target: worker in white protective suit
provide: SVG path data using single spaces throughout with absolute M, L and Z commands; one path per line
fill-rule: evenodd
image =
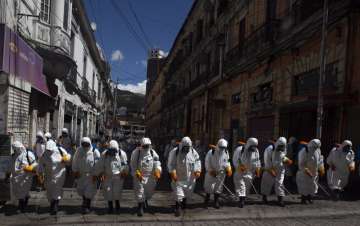
M 144 209 L 148 208 L 148 200 L 150 200 L 153 194 L 157 183 L 160 179 L 162 170 L 161 165 L 158 154 L 152 149 L 151 142 L 150 138 L 143 138 L 139 141 L 141 146 L 137 148 L 132 152 L 131 157 L 130 163 L 133 180 L 134 190 L 135 194 L 135 198 L 138 203 L 138 216 L 143 216 Z
M 181 215 L 181 208 L 186 208 L 187 198 L 190 198 L 195 188 L 196 180 L 200 177 L 201 173 L 201 162 L 199 156 L 197 152 L 192 146 L 192 140 L 188 137 L 183 137 L 178 147 L 177 147 L 170 152 L 168 162 L 168 171 L 172 180 L 171 185 L 176 203 L 175 206 L 175 216 L 177 217 Z
M 57 145 L 53 140 L 49 140 L 46 144 L 46 150 L 42 156 L 39 160 L 38 170 L 39 178 L 39 182 L 44 185 L 47 193 L 47 197 L 50 203 L 50 212 L 52 215 L 56 215 L 58 210 L 59 200 L 61 200 L 63 193 L 63 186 L 65 181 L 66 173 L 66 165 L 71 165 L 71 155 L 67 153 L 65 149 Z
M 46 141 L 50 141 L 48 140 L 52 139 L 52 134 L 50 132 L 46 132 L 44 136 L 45 136 Z
M 62 131 L 62 133 L 60 137 L 59 138 L 58 143 L 65 149 L 66 149 L 67 152 L 71 153 L 73 151 L 72 148 L 72 141 L 67 128 L 63 128 Z
M 333 191 L 334 200 L 337 201 L 340 197 L 340 195 L 344 188 L 347 186 L 350 173 L 355 171 L 354 153 L 352 149 L 352 142 L 349 140 L 345 140 L 339 148 L 334 147 L 331 151 L 327 159 L 327 164 L 329 165 L 329 169 L 327 172 L 327 180 L 329 188 Z
M 41 158 L 41 157 L 45 151 L 46 141 L 46 139 L 43 133 L 44 132 L 38 131 L 36 135 L 36 140 L 33 149 L 35 153 L 37 159 Z
M 101 184 L 104 196 L 104 198 L 108 203 L 108 214 L 113 213 L 113 204 L 114 200 L 115 202 L 116 211 L 120 211 L 120 201 L 122 193 L 124 181 L 128 174 L 129 170 L 127 158 L 126 153 L 120 149 L 117 141 L 111 140 L 109 143 L 109 148 L 102 153 L 100 159 L 97 163 L 95 167 L 95 175 L 101 177 L 102 184 Z
M 235 151 L 233 157 L 233 164 L 235 169 L 234 177 L 233 177 L 235 188 L 236 195 L 239 197 L 239 207 L 243 208 L 245 204 L 245 198 L 253 184 L 254 175 L 259 178 L 261 173 L 261 165 L 259 157 L 258 144 L 258 140 L 255 138 L 249 138 L 244 146 L 239 146 Z
M 213 194 L 214 196 L 214 206 L 216 209 L 220 209 L 219 197 L 222 192 L 226 176 L 231 177 L 232 173 L 231 165 L 230 160 L 229 153 L 227 149 L 229 143 L 224 139 L 220 139 L 217 144 L 217 146 L 210 150 L 208 152 L 205 159 L 205 166 L 206 172 L 204 184 L 204 189 L 206 193 L 205 202 L 205 207 L 207 207 L 210 199 L 210 195 Z
M 284 207 L 285 205 L 283 199 L 285 195 L 284 187 L 285 167 L 287 165 L 291 165 L 293 161 L 286 157 L 287 151 L 287 141 L 285 137 L 280 137 L 273 146 L 273 143 L 267 147 L 264 152 L 264 172 L 262 176 L 261 185 L 261 193 L 263 196 L 263 200 L 266 205 L 268 203 L 267 196 L 271 195 L 272 188 L 274 187 L 275 192 L 278 198 L 278 202 L 279 206 Z
M 26 150 L 26 149 L 22 143 L 16 140 L 12 145 L 13 152 L 11 165 L 10 172 L 10 181 L 12 190 L 12 194 L 15 199 L 18 200 L 18 211 L 24 213 L 28 204 L 29 197 L 29 192 L 31 188 L 33 177 L 36 172 L 37 163 L 34 154 L 30 151 Z
M 301 204 L 313 203 L 313 196 L 317 193 L 318 185 L 318 175 L 323 176 L 325 173 L 323 162 L 323 158 L 321 154 L 321 141 L 317 139 L 313 139 L 306 145 L 300 150 L 298 158 L 298 166 L 299 168 L 296 176 L 296 180 L 299 194 L 301 195 Z
M 96 185 L 97 180 L 95 174 L 95 166 L 100 158 L 100 152 L 92 147 L 90 137 L 83 137 L 81 140 L 81 146 L 77 150 L 74 155 L 72 163 L 72 168 L 73 174 L 76 180 L 77 188 L 77 193 L 83 198 L 82 207 L 83 213 L 86 214 L 90 212 L 91 201 L 94 197 L 96 193 Z

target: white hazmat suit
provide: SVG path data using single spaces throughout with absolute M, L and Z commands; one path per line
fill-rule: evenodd
M 38 159 L 41 158 L 41 157 L 45 151 L 46 141 L 44 134 L 40 131 L 36 134 L 36 142 L 33 149 L 34 149 L 36 156 Z
M 46 150 L 42 156 L 39 160 L 38 173 L 40 175 L 44 174 L 44 185 L 47 192 L 47 197 L 51 204 L 51 213 L 56 215 L 59 201 L 62 197 L 63 193 L 63 186 L 65 181 L 66 173 L 66 165 L 71 163 L 71 157 L 64 148 L 57 146 L 53 140 L 49 140 L 46 144 Z
M 135 149 L 132 153 L 130 162 L 132 177 L 133 175 L 133 183 L 134 187 L 135 197 L 138 203 L 138 215 L 142 216 L 143 212 L 143 208 L 147 206 L 147 200 L 151 199 L 155 189 L 157 181 L 160 179 L 162 169 L 158 154 L 151 147 L 151 140 L 148 138 L 142 138 L 140 142 L 141 146 Z
M 125 152 L 119 148 L 118 142 L 112 139 L 109 143 L 109 148 L 101 154 L 100 160 L 96 163 L 96 175 L 99 175 L 103 177 L 102 187 L 105 201 L 108 201 L 109 209 L 110 214 L 113 210 L 113 206 L 112 202 L 116 200 L 116 209 L 119 210 L 120 206 L 119 202 L 121 198 L 123 187 L 124 180 L 127 175 L 129 170 L 128 165 L 127 157 Z
M 95 166 L 100 158 L 100 154 L 98 150 L 92 147 L 90 138 L 84 137 L 81 141 L 81 146 L 77 150 L 74 155 L 72 163 L 72 170 L 74 175 L 76 179 L 77 189 L 78 194 L 83 198 L 83 207 L 85 212 L 88 212 L 90 208 L 91 198 L 92 200 L 96 193 L 96 180 L 94 180 L 95 170 Z
M 180 202 L 182 202 L 183 206 L 186 207 L 186 198 L 190 198 L 193 192 L 196 183 L 196 179 L 200 177 L 201 171 L 201 162 L 198 154 L 196 150 L 192 146 L 192 140 L 188 137 L 184 137 L 178 147 L 172 150 L 169 155 L 168 164 L 168 172 L 170 173 L 172 180 L 171 184 L 175 200 L 176 200 L 175 213 L 176 217 L 180 215 Z
M 12 146 L 14 153 L 12 157 L 12 162 L 10 171 L 11 175 L 10 179 L 12 191 L 12 195 L 13 195 L 15 199 L 19 200 L 19 210 L 23 213 L 25 208 L 26 208 L 29 197 L 29 193 L 32 184 L 34 173 L 35 168 L 37 167 L 37 163 L 34 155 L 31 151 L 27 151 L 21 142 L 15 141 Z
M 219 196 L 222 192 L 224 183 L 226 176 L 231 176 L 232 172 L 229 154 L 227 148 L 229 143 L 224 139 L 220 139 L 217 144 L 216 148 L 209 150 L 206 156 L 205 161 L 205 166 L 206 172 L 204 184 L 204 189 L 207 194 L 205 201 L 206 206 L 210 198 L 210 194 L 214 194 L 215 208 L 219 208 L 220 206 L 218 200 Z
M 235 169 L 234 178 L 234 182 L 236 195 L 241 199 L 239 205 L 242 209 L 245 203 L 245 197 L 249 192 L 255 175 L 260 178 L 260 171 L 261 165 L 259 157 L 259 152 L 257 148 L 258 144 L 258 140 L 255 138 L 249 138 L 244 146 L 239 146 L 235 151 L 233 157 L 233 164 Z
M 330 153 L 327 159 L 327 164 L 329 165 L 329 169 L 327 172 L 327 179 L 328 185 L 330 189 L 337 193 L 343 190 L 348 183 L 350 172 L 355 171 L 354 153 L 352 149 L 352 142 L 346 139 L 339 148 L 333 148 Z
M 321 154 L 321 141 L 317 139 L 313 139 L 299 152 L 298 157 L 298 165 L 299 169 L 296 176 L 296 180 L 299 194 L 301 194 L 302 202 L 305 205 L 307 200 L 310 203 L 312 203 L 312 198 L 317 192 L 318 187 L 317 183 L 319 170 L 322 176 L 324 172 L 323 158 Z

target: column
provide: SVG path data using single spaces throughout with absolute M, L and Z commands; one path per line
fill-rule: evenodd
M 33 109 L 31 113 L 30 123 L 31 123 L 30 129 L 29 133 L 30 131 L 30 136 L 29 147 L 33 147 L 32 146 L 35 142 L 36 141 L 37 125 L 37 116 L 38 110 L 34 109 Z

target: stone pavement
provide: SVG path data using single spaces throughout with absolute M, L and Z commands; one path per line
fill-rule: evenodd
M 107 215 L 106 210 L 106 204 L 102 198 L 102 193 L 98 193 L 94 202 L 95 206 L 92 213 L 88 215 L 82 215 L 80 205 L 82 200 L 77 195 L 75 191 L 71 189 L 67 189 L 64 194 L 64 198 L 60 203 L 60 211 L 57 217 L 50 216 L 47 212 L 48 210 L 48 203 L 43 193 L 33 192 L 28 213 L 24 214 L 16 214 L 16 208 L 10 204 L 0 209 L 0 225 L 114 225 L 121 223 L 127 225 L 201 225 L 314 225 L 360 225 L 360 201 L 342 201 L 336 202 L 325 200 L 316 200 L 314 205 L 301 205 L 297 195 L 287 196 L 285 200 L 288 207 L 282 208 L 277 206 L 275 201 L 277 197 L 271 197 L 270 205 L 263 205 L 261 202 L 261 197 L 256 195 L 251 195 L 248 200 L 248 205 L 241 209 L 237 207 L 237 203 L 231 200 L 230 196 L 224 196 L 222 200 L 224 205 L 221 209 L 218 210 L 211 207 L 207 209 L 203 208 L 202 204 L 203 200 L 202 194 L 195 194 L 192 200 L 189 201 L 188 209 L 184 213 L 182 217 L 175 218 L 173 212 L 173 203 L 170 192 L 156 192 L 150 203 L 151 207 L 149 211 L 141 218 L 137 217 L 136 214 L 134 195 L 132 190 L 125 190 L 123 194 L 122 206 L 120 214 Z

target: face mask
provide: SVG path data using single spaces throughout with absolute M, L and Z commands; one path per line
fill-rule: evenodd
M 68 135 L 64 133 L 62 135 L 63 137 L 67 137 Z
M 349 145 L 345 145 L 347 146 L 344 146 L 342 150 L 344 150 L 342 151 L 346 153 L 350 152 L 351 148 Z
M 249 147 L 249 149 L 250 152 L 254 152 L 258 149 L 257 148 L 256 146 L 253 146 Z
M 111 149 L 108 149 L 108 154 L 112 156 L 116 156 L 115 155 L 117 152 L 117 150 L 113 148 L 109 148 Z
M 85 142 L 81 143 L 81 146 L 85 149 L 89 149 L 90 148 L 90 144 Z
M 143 145 L 142 148 L 144 150 L 148 150 L 150 147 L 150 145 Z
M 182 148 L 182 152 L 186 153 L 189 152 L 190 148 L 191 147 L 185 146 Z
M 227 149 L 224 147 L 219 147 L 220 152 L 221 151 L 225 151 Z
M 41 137 L 36 137 L 37 143 L 43 143 L 43 138 Z
M 285 146 L 281 145 L 279 145 L 278 147 L 277 145 L 276 151 L 283 152 L 285 150 Z

